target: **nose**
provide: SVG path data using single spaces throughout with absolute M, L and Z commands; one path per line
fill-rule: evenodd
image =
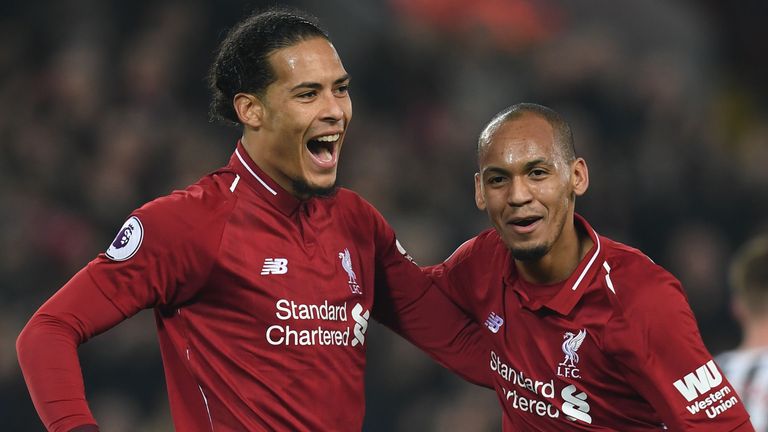
M 348 103 L 348 99 L 336 97 L 333 93 L 325 94 L 323 106 L 321 113 L 321 119 L 326 122 L 334 124 L 343 120 L 345 112 L 344 109 L 344 104 Z
M 525 179 L 515 176 L 510 180 L 507 193 L 507 202 L 510 206 L 519 207 L 529 203 L 533 200 L 533 196 L 531 192 L 530 186 Z

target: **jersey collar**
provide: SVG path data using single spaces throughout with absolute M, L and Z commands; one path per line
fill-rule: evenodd
M 287 216 L 291 216 L 299 207 L 302 202 L 280 186 L 263 171 L 249 156 L 240 140 L 238 140 L 237 146 L 235 151 L 231 157 L 229 164 L 245 182 L 261 196 L 265 201 L 269 202 Z
M 521 301 L 524 307 L 533 310 L 537 310 L 544 306 L 564 316 L 569 314 L 588 289 L 589 285 L 593 281 L 600 269 L 604 254 L 604 246 L 601 241 L 600 237 L 584 218 L 575 213 L 574 222 L 582 227 L 592 240 L 593 245 L 567 280 L 563 282 L 555 295 L 546 302 L 542 303 L 532 300 L 523 292 L 515 288 L 516 272 L 512 257 L 508 260 L 507 283 L 521 295 Z

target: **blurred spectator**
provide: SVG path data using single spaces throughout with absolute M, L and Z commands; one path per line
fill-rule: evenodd
M 730 281 L 733 312 L 742 326 L 743 336 L 741 344 L 734 350 L 722 353 L 716 360 L 742 399 L 751 417 L 752 422 L 757 432 L 768 432 L 768 234 L 754 238 L 743 246 L 733 258 L 730 271 Z

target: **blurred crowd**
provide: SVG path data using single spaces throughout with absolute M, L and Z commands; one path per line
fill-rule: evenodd
M 727 261 L 736 246 L 768 225 L 768 61 L 763 53 L 768 7 L 759 0 L 741 2 L 652 0 L 628 2 L 533 0 L 370 0 L 285 1 L 310 12 L 327 28 L 352 78 L 354 117 L 341 158 L 340 184 L 359 192 L 385 215 L 412 256 L 422 264 L 438 263 L 464 241 L 489 225 L 484 215 L 474 208 L 473 181 L 476 136 L 490 117 L 512 103 L 527 101 L 550 105 L 572 123 L 578 152 L 590 167 L 591 188 L 576 206 L 600 233 L 639 248 L 682 280 L 710 351 L 716 353 L 737 345 L 741 334 L 730 316 L 726 274 Z M 142 203 L 188 184 L 227 162 L 239 130 L 208 122 L 205 77 L 214 52 L 227 28 L 264 3 L 250 2 L 68 0 L 0 3 L 0 358 L 0 411 L 4 430 L 41 430 L 15 358 L 14 339 L 34 310 L 84 264 L 105 249 L 128 214 Z M 470 388 L 384 329 L 374 327 L 370 338 L 365 431 L 498 431 L 500 413 L 493 392 Z M 87 391 L 96 416 L 107 431 L 171 431 L 152 313 L 145 312 L 81 347 Z

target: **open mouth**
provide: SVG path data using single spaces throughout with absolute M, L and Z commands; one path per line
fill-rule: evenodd
M 529 216 L 531 217 L 518 218 L 511 220 L 509 223 L 514 231 L 522 234 L 529 233 L 535 230 L 539 223 L 543 218 L 539 216 Z
M 340 137 L 339 133 L 326 135 L 316 137 L 309 140 L 306 145 L 309 152 L 312 157 L 317 164 L 322 167 L 331 167 L 335 165 L 336 157 L 336 145 Z
M 528 217 L 511 221 L 510 223 L 516 226 L 523 227 L 527 227 L 533 224 L 542 218 L 537 216 L 531 216 L 533 217 Z

